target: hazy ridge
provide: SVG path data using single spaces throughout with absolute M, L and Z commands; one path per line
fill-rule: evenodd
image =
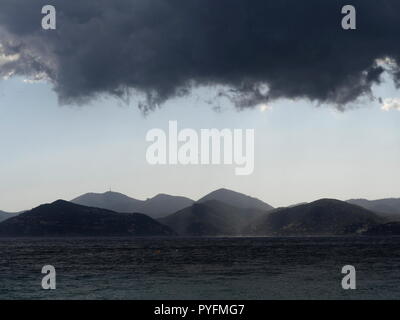
M 226 189 L 219 189 L 208 194 L 197 201 L 184 197 L 161 194 L 146 200 L 138 200 L 117 192 L 95 193 L 88 193 L 69 201 L 59 200 L 19 214 L 11 214 L 0 211 L 0 236 L 162 236 L 191 236 L 198 237 L 211 236 L 325 236 L 348 235 L 400 235 L 400 213 L 400 199 L 385 199 L 370 201 L 364 199 L 344 201 L 332 199 L 322 199 L 309 203 L 304 203 L 293 206 L 275 209 L 270 205 L 256 198 Z

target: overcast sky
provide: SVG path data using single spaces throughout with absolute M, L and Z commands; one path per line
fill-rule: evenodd
M 400 57 L 399 24 L 393 13 L 400 10 L 399 1 L 362 1 L 356 1 L 358 27 L 357 31 L 343 31 L 340 27 L 342 1 L 323 2 L 311 0 L 306 3 L 289 0 L 284 7 L 281 1 L 189 1 L 133 0 L 64 2 L 53 1 L 58 10 L 57 31 L 43 32 L 40 27 L 42 1 L 2 0 L 0 7 L 0 210 L 19 211 L 61 198 L 68 200 L 85 192 L 104 192 L 110 188 L 136 198 L 143 199 L 162 193 L 182 195 L 196 199 L 217 188 L 230 188 L 259 198 L 276 207 L 326 197 L 344 199 L 363 197 L 371 199 L 400 196 L 400 92 L 395 85 L 400 75 L 396 60 Z M 179 128 L 254 128 L 256 137 L 255 172 L 249 176 L 234 176 L 234 166 L 149 166 L 145 160 L 147 131 L 155 127 L 167 129 L 169 120 L 177 120 Z M 153 109 L 145 116 L 141 110 Z

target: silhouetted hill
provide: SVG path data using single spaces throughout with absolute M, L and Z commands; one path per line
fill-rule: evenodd
M 386 199 L 373 200 L 359 199 L 353 199 L 346 201 L 349 203 L 354 204 L 375 212 L 381 216 L 385 217 L 391 220 L 400 220 L 400 198 L 388 198 Z
M 255 209 L 268 211 L 273 209 L 273 207 L 266 203 L 256 198 L 251 197 L 231 190 L 225 189 L 219 189 L 208 194 L 196 202 L 200 203 L 212 200 L 223 202 L 231 206 L 244 209 Z
M 362 234 L 364 235 L 371 236 L 400 236 L 400 222 L 389 222 L 391 223 L 387 223 L 374 226 L 370 228 Z
M 141 212 L 136 209 L 140 207 L 143 201 L 132 198 L 120 193 L 109 191 L 111 192 L 99 193 L 88 193 L 71 200 L 71 202 L 80 205 L 99 208 L 106 209 L 118 212 L 125 213 Z
M 8 219 L 16 216 L 20 214 L 21 213 L 10 213 L 2 211 L 0 211 L 0 222 L 2 222 Z
M 222 202 L 213 200 L 194 204 L 193 205 L 167 217 L 158 220 L 168 226 L 180 235 L 183 236 L 237 236 L 242 234 L 242 229 L 252 221 L 260 216 L 265 214 L 265 211 L 250 209 L 243 209 L 234 207 Z
M 312 235 L 335 235 L 358 234 L 370 227 L 382 222 L 382 218 L 379 217 L 374 213 L 358 206 L 337 200 L 329 199 L 323 199 L 314 202 L 293 207 L 279 209 L 270 213 L 251 224 L 245 231 L 250 234 L 270 236 L 273 235 L 287 235 L 291 236 Z
M 194 201 L 188 198 L 177 196 L 173 196 L 164 194 L 160 194 L 144 201 L 131 198 L 123 194 L 114 192 L 108 192 L 104 193 L 88 193 L 74 199 L 70 202 L 86 206 L 101 208 L 123 213 L 139 212 L 147 215 L 155 219 L 166 216 L 191 205 Z
M 195 202 L 188 198 L 184 197 L 167 195 L 168 194 L 160 194 L 156 196 L 143 202 L 137 211 L 148 215 L 155 219 L 159 218 L 164 217 L 178 211 L 191 205 Z
M 117 213 L 109 210 L 78 205 L 63 200 L 59 200 L 50 204 L 45 204 L 0 223 L 0 236 L 17 237 L 32 237 L 39 236 L 44 237 L 49 236 L 53 237 L 74 236 L 84 237 L 101 236 L 165 236 L 174 235 L 174 232 L 169 228 L 143 214 L 131 213 Z

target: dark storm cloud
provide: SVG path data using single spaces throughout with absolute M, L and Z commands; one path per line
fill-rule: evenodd
M 371 85 L 379 83 L 383 69 L 375 60 L 390 57 L 396 61 L 400 60 L 400 2 L 396 0 L 364 0 L 350 1 L 357 9 L 357 31 L 341 30 L 341 8 L 349 1 L 321 0 L 145 0 L 55 0 L 51 1 L 31 0 L 0 0 L 0 32 L 3 55 L 19 54 L 19 59 L 10 59 L 0 64 L 0 74 L 4 76 L 13 74 L 34 77 L 44 77 L 51 81 L 62 103 L 83 102 L 104 94 L 109 94 L 127 98 L 134 92 L 143 94 L 146 99 L 143 108 L 156 106 L 172 97 L 188 94 L 193 88 L 203 85 L 229 88 L 219 95 L 228 97 L 239 107 L 247 107 L 276 98 L 305 98 L 322 103 L 331 103 L 341 108 L 360 97 L 371 94 Z M 57 9 L 57 31 L 45 31 L 41 29 L 41 6 L 52 3 Z M 400 84 L 400 71 L 395 64 L 390 71 L 396 81 Z

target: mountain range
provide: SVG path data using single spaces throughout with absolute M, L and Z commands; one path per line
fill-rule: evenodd
M 378 214 L 391 220 L 400 221 L 400 198 L 389 198 L 385 199 L 373 200 L 360 199 L 356 199 L 348 200 L 349 203 L 354 204 L 375 212 Z
M 274 209 L 272 206 L 256 198 L 251 197 L 238 192 L 222 188 L 212 192 L 197 201 L 200 203 L 209 201 L 214 200 L 225 203 L 238 208 L 245 209 L 255 209 L 267 211 Z
M 19 215 L 21 213 L 10 213 L 2 211 L 0 211 L 0 223 L 6 220 L 15 216 Z
M 159 194 L 152 198 L 143 201 L 132 198 L 120 193 L 109 191 L 111 192 L 99 193 L 87 193 L 70 201 L 74 203 L 86 206 L 97 207 L 123 213 L 139 212 L 147 215 L 155 219 L 163 217 L 189 206 L 195 202 L 188 198 L 177 196 L 173 196 L 165 194 Z
M 248 226 L 246 233 L 262 236 L 299 236 L 336 235 L 359 234 L 385 221 L 384 219 L 372 212 L 364 208 L 341 201 L 332 199 L 322 199 L 317 201 L 292 207 L 278 209 L 268 214 L 261 217 Z
M 197 202 L 191 206 L 159 220 L 162 223 L 168 226 L 182 236 L 236 236 L 243 235 L 243 226 L 247 225 L 255 219 L 265 215 L 267 211 L 249 208 L 245 209 L 240 208 L 215 200 L 207 200 L 209 201 Z
M 219 189 L 208 194 L 196 202 L 188 198 L 161 194 L 146 200 L 138 200 L 116 192 L 108 192 L 100 194 L 88 193 L 74 199 L 70 202 L 61 200 L 35 208 L 17 215 L 0 212 L 0 219 L 9 219 L 0 222 L 0 236 L 163 236 L 325 236 L 348 235 L 400 235 L 400 223 L 395 222 L 400 216 L 397 204 L 398 199 L 384 199 L 375 201 L 359 200 L 340 201 L 333 199 L 325 199 L 276 209 L 261 200 L 228 189 Z
M 134 236 L 171 236 L 176 235 L 174 231 L 145 215 L 136 213 L 118 213 L 104 209 L 83 206 L 62 200 L 58 200 L 50 204 L 45 204 L 0 223 L 0 236 L 5 237 L 60 237 L 83 236 L 87 237 L 104 236 L 113 236 L 117 237 Z

